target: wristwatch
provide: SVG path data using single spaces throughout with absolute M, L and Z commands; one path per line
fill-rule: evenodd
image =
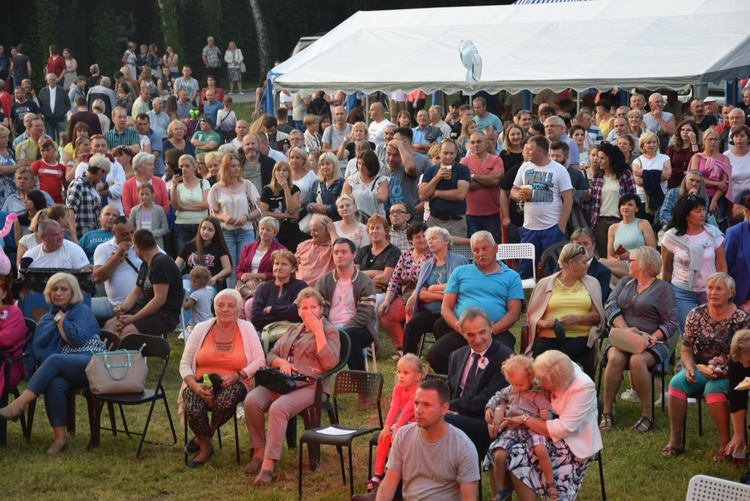
M 531 417 L 527 414 L 523 414 L 523 424 L 526 424 L 528 420 Z
M 238 381 L 242 381 L 244 378 L 244 377 L 241 371 L 238 370 L 237 373 L 239 379 L 238 380 Z

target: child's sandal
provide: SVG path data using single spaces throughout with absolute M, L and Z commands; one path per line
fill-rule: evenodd
M 499 490 L 497 490 L 495 496 L 493 497 L 493 501 L 507 501 L 511 499 L 511 495 L 509 491 L 505 488 Z
M 559 493 L 554 482 L 549 483 L 545 484 L 545 490 L 547 495 L 547 499 L 551 501 L 555 501 L 559 499 Z
M 371 491 L 377 488 L 380 484 L 384 478 L 384 475 L 376 473 L 367 483 L 366 487 L 368 491 Z

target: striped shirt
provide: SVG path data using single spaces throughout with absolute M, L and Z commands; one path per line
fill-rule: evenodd
M 128 147 L 132 145 L 140 144 L 140 136 L 137 130 L 129 129 L 126 128 L 121 134 L 118 134 L 116 129 L 112 129 L 104 134 L 108 148 L 111 150 L 118 146 L 123 146 Z

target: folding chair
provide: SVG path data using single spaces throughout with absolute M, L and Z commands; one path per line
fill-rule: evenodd
M 239 439 L 237 414 L 235 410 L 233 413 L 235 445 L 236 459 L 238 465 L 241 464 Z M 188 428 L 187 413 L 185 413 L 184 420 L 184 443 L 186 447 L 188 443 Z M 217 437 L 219 448 L 223 448 L 221 433 L 221 428 L 217 428 Z M 184 455 L 184 459 L 186 466 L 188 463 L 188 453 L 185 449 Z
M 383 380 L 382 374 L 363 371 L 341 371 L 336 375 L 332 398 L 336 423 L 339 423 L 338 397 L 343 394 L 352 394 L 376 396 L 377 407 L 379 422 L 379 427 L 361 428 L 347 428 L 338 424 L 333 425 L 327 428 L 348 432 L 342 435 L 331 435 L 324 432 L 325 428 L 316 428 L 305 431 L 300 438 L 298 489 L 300 500 L 302 496 L 302 454 L 303 444 L 332 445 L 337 447 L 339 454 L 343 483 L 346 484 L 346 477 L 342 447 L 347 447 L 348 451 L 349 464 L 350 496 L 354 496 L 352 449 L 352 443 L 354 438 L 382 429 L 383 425 L 383 417 L 380 403 L 382 394 Z
M 533 244 L 529 243 L 521 243 L 519 244 L 499 244 L 496 256 L 496 260 L 521 259 L 528 259 L 532 261 L 532 270 L 533 276 L 534 277 L 522 280 L 523 289 L 533 289 L 536 284 L 536 265 L 535 248 Z
M 141 436 L 136 455 L 139 459 L 156 402 L 161 399 L 164 403 L 173 439 L 172 444 L 160 444 L 164 445 L 175 445 L 177 441 L 176 433 L 162 382 L 170 357 L 170 346 L 166 338 L 136 333 L 125 336 L 122 340 L 119 349 L 132 350 L 139 350 L 143 345 L 142 355 L 151 359 L 161 359 L 163 363 L 158 375 L 154 388 L 145 388 L 142 393 L 95 395 L 94 400 L 99 402 L 99 411 L 94 422 L 95 432 L 99 433 L 100 427 L 101 409 L 105 403 L 119 404 L 131 406 L 151 403 L 143 431 L 139 433 L 128 431 L 125 422 L 126 432 Z
M 702 475 L 695 475 L 690 480 L 686 497 L 686 501 L 747 501 L 750 497 L 750 486 L 743 484 L 723 479 Z

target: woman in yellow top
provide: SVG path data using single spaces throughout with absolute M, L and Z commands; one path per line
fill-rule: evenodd
M 604 313 L 599 282 L 594 278 L 587 275 L 590 259 L 584 248 L 571 242 L 563 247 L 558 261 L 561 271 L 539 281 L 530 298 L 527 314 L 529 334 L 524 354 L 535 357 L 549 350 L 560 350 L 576 362 L 584 357 L 605 327 Z

